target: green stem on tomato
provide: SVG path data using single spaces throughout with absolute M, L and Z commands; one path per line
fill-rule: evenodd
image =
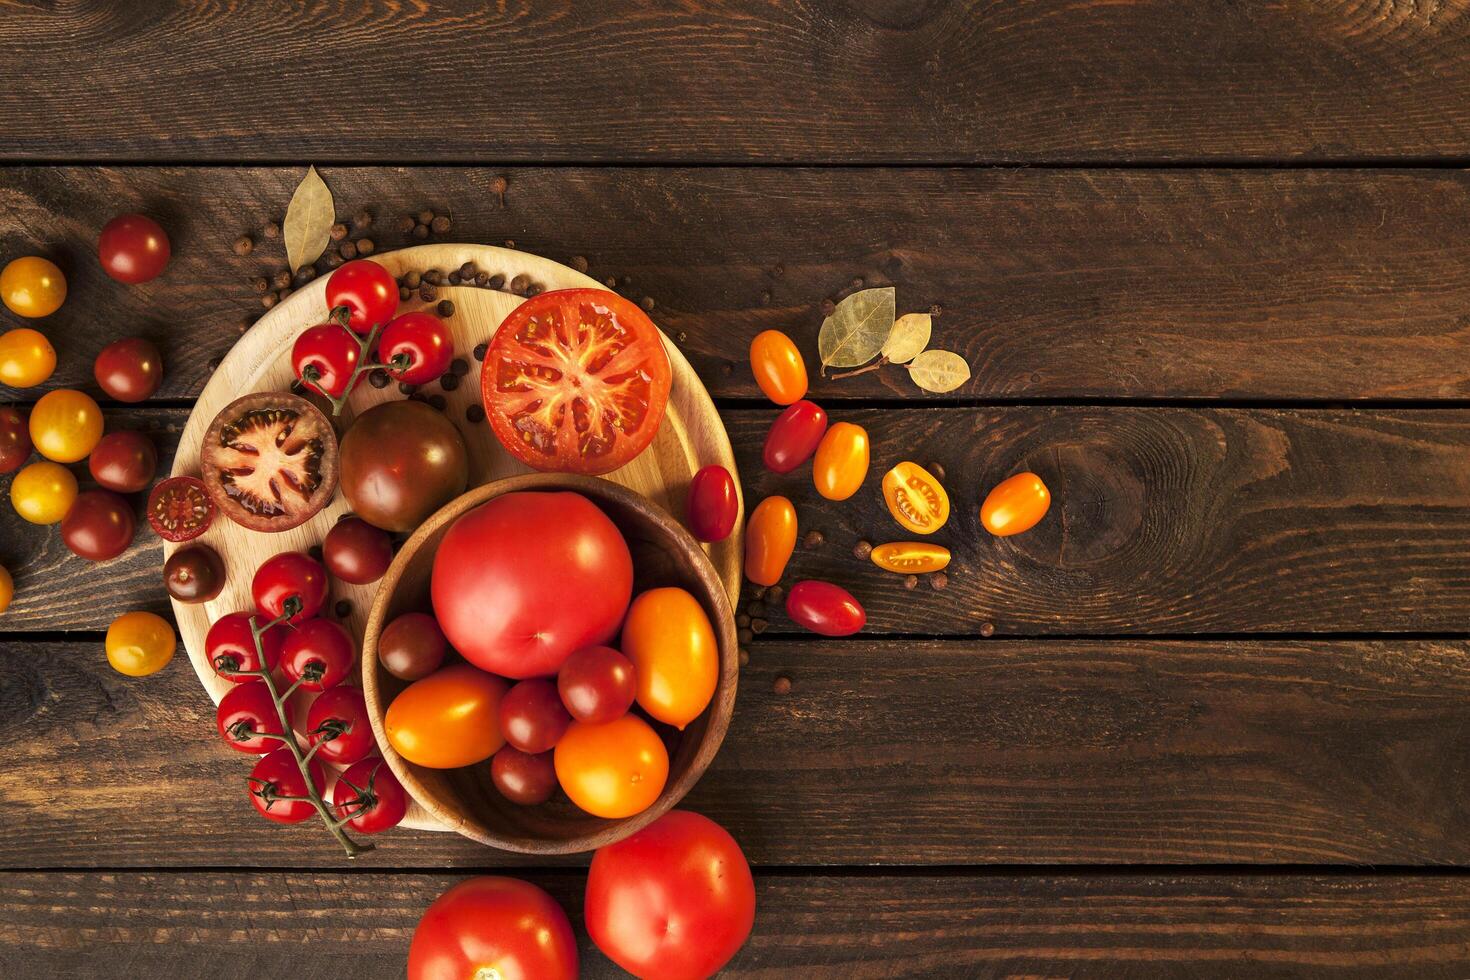
M 339 416 L 363 374 L 378 368 L 400 370 L 395 363 L 383 364 L 373 359 L 373 351 L 386 324 L 375 324 L 366 336 L 359 335 L 348 326 L 345 307 L 336 307 L 328 317 L 356 339 L 359 345 L 359 356 L 352 372 L 341 394 L 334 396 L 319 386 L 320 374 L 313 365 L 309 365 L 303 370 L 301 382 L 325 398 L 332 404 L 334 417 Z

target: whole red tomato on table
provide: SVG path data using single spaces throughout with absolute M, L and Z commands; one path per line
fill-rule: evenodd
M 482 876 L 456 884 L 432 903 L 418 924 L 410 947 L 407 980 L 468 980 L 482 976 L 505 980 L 575 980 L 578 974 L 577 946 L 566 913 L 547 892 L 529 883 L 508 877 Z
M 98 248 L 99 258 L 105 272 L 116 281 L 132 284 L 146 282 L 160 275 L 171 257 L 171 245 L 166 232 L 156 221 L 142 214 L 130 213 L 121 215 L 109 221 L 100 234 Z

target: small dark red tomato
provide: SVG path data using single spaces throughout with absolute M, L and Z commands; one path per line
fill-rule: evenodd
M 360 344 L 349 330 L 336 323 L 324 323 L 306 329 L 295 340 L 292 350 L 292 365 L 296 376 L 304 385 L 335 398 L 340 396 L 346 391 L 360 357 Z
M 231 747 L 244 753 L 265 754 L 283 746 L 281 740 L 267 737 L 262 733 L 280 735 L 284 734 L 275 705 L 264 682 L 252 678 L 249 683 L 240 684 L 231 688 L 221 700 L 217 708 L 217 729 L 221 737 Z M 288 722 L 291 718 L 291 707 L 288 701 L 286 707 Z
M 153 480 L 157 465 L 157 451 L 150 439 L 137 431 L 120 431 L 105 434 L 93 450 L 88 461 L 89 470 L 94 480 L 103 488 L 120 493 L 136 493 L 146 488 Z
M 826 431 L 828 423 L 826 412 L 810 400 L 801 400 L 791 405 L 778 416 L 768 433 L 763 450 L 763 462 L 767 469 L 776 473 L 789 473 L 812 457 Z
M 332 576 L 348 583 L 361 585 L 375 582 L 383 576 L 393 558 L 392 538 L 388 533 L 356 517 L 348 517 L 338 522 L 327 534 L 323 543 L 324 562 Z
M 0 407 L 0 474 L 10 473 L 20 468 L 30 456 L 33 450 L 33 446 L 29 433 L 28 421 L 25 415 L 16 409 L 8 407 Z
M 132 542 L 135 531 L 135 519 L 130 505 L 124 498 L 108 490 L 91 490 L 80 493 L 61 523 L 61 537 L 67 548 L 80 557 L 93 561 L 106 561 L 121 555 Z
M 349 325 L 358 334 L 368 334 L 373 327 L 389 323 L 397 309 L 399 298 L 397 283 L 384 267 L 372 261 L 360 259 L 346 263 L 332 273 L 327 283 L 326 296 L 329 309 L 346 306 L 350 315 Z
M 528 754 L 510 745 L 505 745 L 492 756 L 491 765 L 492 780 L 499 793 L 511 802 L 523 806 L 537 805 L 550 799 L 557 786 L 553 754 L 549 751 L 536 754 Z
M 184 542 L 199 536 L 209 528 L 215 516 L 215 506 L 201 480 L 188 476 L 176 476 L 160 481 L 150 493 L 146 511 L 149 524 L 160 537 L 171 542 Z
M 234 672 L 262 670 L 261 658 L 253 640 L 249 613 L 238 612 L 225 615 L 214 622 L 206 635 L 206 656 L 220 677 L 237 684 L 249 683 L 256 678 Z M 265 631 L 261 636 L 260 650 L 264 653 L 265 667 L 274 671 L 279 663 L 286 626 L 276 626 Z
M 739 502 L 734 479 L 722 465 L 709 465 L 700 469 L 691 481 L 687 504 L 687 517 L 690 530 L 696 539 L 705 542 L 718 542 L 729 536 L 735 526 Z
M 617 650 L 604 646 L 591 646 L 574 652 L 565 660 L 558 673 L 557 684 L 562 702 L 570 714 L 579 721 L 597 723 L 613 721 L 627 713 L 636 697 L 636 670 L 632 661 Z
M 375 750 L 376 745 L 361 689 L 344 685 L 335 687 L 319 696 L 308 710 L 306 732 L 309 741 L 314 745 L 320 744 L 315 757 L 336 765 L 350 765 L 364 759 Z
M 324 566 L 302 552 L 284 552 L 266 560 L 257 570 L 252 581 L 252 594 L 258 611 L 265 620 L 275 619 L 283 614 L 286 601 L 294 596 L 300 600 L 301 608 L 289 621 L 293 623 L 300 623 L 317 615 L 325 603 L 328 592 L 328 578 Z
M 387 373 L 399 381 L 411 384 L 426 384 L 436 380 L 448 371 L 453 358 L 453 338 L 446 324 L 436 316 L 422 312 L 414 312 L 397 317 L 384 329 L 379 342 L 378 357 L 387 367 Z
M 378 641 L 377 652 L 380 664 L 394 677 L 406 681 L 416 681 L 436 671 L 442 664 L 447 652 L 447 640 L 434 617 L 424 613 L 413 612 L 401 615 L 392 621 L 383 631 Z
M 334 688 L 345 679 L 356 662 L 356 646 L 351 636 L 343 626 L 331 620 L 313 618 L 300 623 L 288 632 L 282 645 L 280 669 L 286 680 L 292 683 L 299 681 L 302 688 L 307 690 L 322 691 Z
M 131 284 L 146 282 L 158 276 L 168 263 L 171 253 L 170 241 L 164 230 L 156 221 L 142 214 L 131 213 L 121 215 L 109 221 L 99 236 L 99 258 L 104 269 L 112 279 Z
M 537 678 L 521 681 L 510 688 L 499 704 L 499 716 L 501 733 L 509 744 L 527 753 L 538 754 L 554 748 L 571 724 L 571 717 L 563 705 L 555 685 L 549 680 Z
M 355 763 L 340 776 L 333 792 L 332 803 L 338 819 L 350 818 L 346 825 L 349 829 L 365 834 L 374 834 L 396 827 L 406 815 L 408 804 L 407 794 L 383 758 L 373 756 Z
M 113 342 L 101 351 L 94 362 L 94 378 L 108 396 L 121 402 L 134 403 L 144 401 L 158 391 L 163 378 L 163 365 L 161 353 L 153 343 L 143 338 L 131 337 Z
M 816 633 L 829 636 L 845 636 L 858 632 L 866 622 L 865 611 L 853 596 L 845 590 L 831 583 L 807 579 L 792 586 L 787 596 L 786 611 L 792 621 Z
M 224 586 L 227 576 L 223 561 L 217 552 L 207 545 L 195 543 L 180 549 L 167 559 L 164 569 L 165 586 L 171 597 L 180 602 L 191 604 L 207 602 L 217 598 Z
M 306 798 L 309 790 L 291 751 L 283 747 L 264 756 L 257 762 L 248 779 L 248 791 L 252 804 L 265 818 L 282 823 L 298 823 L 308 819 L 318 812 Z M 314 758 L 307 764 L 314 788 L 320 794 L 325 788 L 325 772 L 320 762 Z

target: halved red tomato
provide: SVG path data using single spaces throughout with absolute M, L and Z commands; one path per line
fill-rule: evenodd
M 651 444 L 663 416 L 671 385 L 671 368 L 657 328 L 639 307 L 618 295 L 596 288 L 553 290 L 528 299 L 508 315 L 495 334 L 483 364 L 481 383 L 484 408 L 497 438 L 514 457 L 538 470 L 600 475 L 626 464 Z

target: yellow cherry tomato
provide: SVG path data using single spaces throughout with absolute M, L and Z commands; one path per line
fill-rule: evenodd
M 867 431 L 862 427 L 848 422 L 838 422 L 828 429 L 817 448 L 814 461 L 813 476 L 816 488 L 823 498 L 840 501 L 847 499 L 857 492 L 866 478 L 869 466 L 869 441 Z
M 8 608 L 12 600 L 14 591 L 14 585 L 12 577 L 8 570 L 0 565 L 0 614 L 4 613 Z
M 105 647 L 108 660 L 112 667 L 120 673 L 135 677 L 147 676 L 157 672 L 169 663 L 176 651 L 176 637 L 170 624 L 160 616 L 147 612 L 131 612 L 118 617 L 110 626 L 106 634 Z
M 48 260 L 37 256 L 28 256 L 13 260 L 0 271 L 0 298 L 9 309 L 18 315 L 31 318 L 45 317 L 59 309 L 66 297 L 67 287 L 65 277 L 57 266 Z
M 634 663 L 638 703 L 655 719 L 681 729 L 701 714 L 713 696 L 719 676 L 719 652 L 713 628 L 698 600 L 683 588 L 667 587 L 649 590 L 633 599 L 623 626 L 621 652 Z
M 30 523 L 45 525 L 54 524 L 64 519 L 78 495 L 78 484 L 75 476 L 65 467 L 53 462 L 38 461 L 23 468 L 13 478 L 10 490 L 11 502 L 17 514 Z
M 411 684 L 392 701 L 385 715 L 384 728 L 390 745 L 408 761 L 429 768 L 446 769 L 474 765 L 489 758 L 504 745 L 499 719 L 500 702 L 510 687 L 505 680 L 465 663 L 458 663 L 443 668 Z
M 554 749 L 553 763 L 559 783 L 573 803 L 594 816 L 611 819 L 623 818 L 642 812 L 657 800 L 667 780 L 669 763 L 667 751 L 662 741 L 646 721 L 635 715 L 627 714 L 613 721 L 604 723 L 573 722 Z
M 54 371 L 57 360 L 56 352 L 43 334 L 31 328 L 15 328 L 0 335 L 0 383 L 19 388 L 31 387 L 42 383 L 48 379 Z
M 1035 526 L 1048 511 L 1051 500 L 1049 490 L 1035 473 L 1024 472 L 1004 480 L 987 495 L 981 506 L 981 521 L 986 530 L 997 536 L 1007 536 L 1023 532 Z
M 29 427 L 32 442 L 39 453 L 52 461 L 67 463 L 77 462 L 88 457 L 103 435 L 103 419 L 100 408 L 94 400 L 83 392 L 69 389 L 62 389 L 46 393 L 38 400 L 31 413 Z
M 745 548 L 745 576 L 758 585 L 773 586 L 779 581 L 794 550 L 797 536 L 797 516 L 794 506 L 789 499 L 781 496 L 770 496 L 761 501 L 753 511 L 747 524 Z
M 879 567 L 892 572 L 903 574 L 922 574 L 941 570 L 947 567 L 951 560 L 951 552 L 942 546 L 921 542 L 891 542 L 874 547 L 870 555 L 871 560 Z
M 891 515 L 905 528 L 917 534 L 930 534 L 940 529 L 947 521 L 950 514 L 950 502 L 946 491 L 935 477 L 916 463 L 905 460 L 886 473 L 882 482 L 882 492 Z
M 766 330 L 756 336 L 750 347 L 750 362 L 755 379 L 762 392 L 777 405 L 789 405 L 803 398 L 808 391 L 808 377 L 803 358 L 793 341 L 785 334 L 775 330 Z

